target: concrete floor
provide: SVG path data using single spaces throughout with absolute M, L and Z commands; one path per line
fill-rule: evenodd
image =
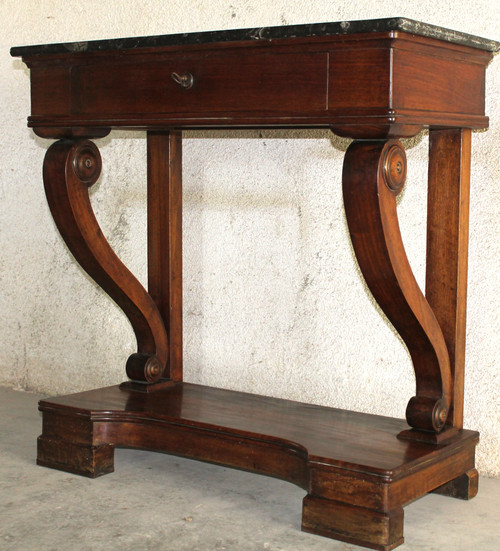
M 115 473 L 92 480 L 35 465 L 36 437 L 40 433 L 41 421 L 36 404 L 40 396 L 0 388 L 0 550 L 5 551 L 129 551 L 155 550 L 170 551 L 349 551 L 363 548 L 300 532 L 301 503 L 304 491 L 286 482 L 162 454 L 128 450 L 115 450 Z M 468 502 L 431 494 L 405 507 L 405 542 L 400 551 L 495 550 L 500 549 L 500 480 L 481 479 L 479 496 Z

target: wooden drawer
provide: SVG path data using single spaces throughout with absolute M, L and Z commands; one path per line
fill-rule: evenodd
M 324 111 L 327 105 L 328 53 L 312 53 L 296 54 L 279 53 L 269 54 L 263 53 L 244 55 L 212 54 L 192 56 L 170 55 L 162 59 L 134 61 L 108 58 L 99 64 L 73 66 L 71 73 L 71 110 L 74 115 L 107 115 L 131 113 L 204 113 L 202 114 L 263 111 L 294 113 L 318 111 Z M 171 77 L 175 73 L 179 75 L 191 74 L 193 78 L 192 88 L 184 88 Z

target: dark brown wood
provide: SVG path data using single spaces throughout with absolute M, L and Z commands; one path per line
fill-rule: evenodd
M 41 466 L 49 467 L 92 478 L 96 478 L 114 471 L 114 447 L 109 445 L 97 446 L 85 445 L 81 445 L 69 440 L 66 441 L 56 440 L 40 436 L 38 442 L 37 464 Z
M 398 434 L 398 438 L 402 439 L 419 441 L 429 443 L 442 444 L 449 440 L 457 438 L 458 432 L 458 428 L 447 425 L 439 432 L 434 432 L 412 429 L 405 430 Z
M 438 320 L 448 348 L 454 390 L 449 415 L 449 423 L 458 428 L 463 427 L 463 409 L 467 286 L 468 234 L 471 147 L 471 129 L 432 129 L 429 135 L 429 167 L 427 236 L 426 297 Z
M 462 429 L 468 206 L 471 128 L 487 128 L 488 120 L 484 112 L 485 68 L 492 56 L 491 45 L 482 49 L 480 42 L 431 38 L 402 30 L 361 31 L 265 39 L 254 33 L 244 40 L 134 47 L 85 50 L 85 44 L 50 51 L 25 49 L 23 58 L 31 70 L 31 115 L 28 123 L 40 137 L 63 139 L 50 146 L 44 164 L 45 189 L 54 220 L 77 261 L 127 314 L 135 332 L 139 349 L 127 360 L 128 383 L 40 402 L 44 426 L 38 442 L 38 464 L 90 477 L 112 472 L 115 447 L 128 447 L 176 454 L 289 480 L 308 491 L 303 503 L 302 530 L 385 551 L 403 542 L 403 506 L 431 491 L 468 500 L 478 492 L 474 456 L 478 433 Z M 265 127 L 324 127 L 356 140 L 346 152 L 343 175 L 346 215 L 355 253 L 370 290 L 408 347 L 416 375 L 416 396 L 409 400 L 406 421 L 182 383 L 182 128 L 228 128 Z M 112 128 L 148 130 L 148 293 L 117 257 L 101 233 L 91 207 L 87 190 L 99 177 L 100 157 L 96 146 L 85 139 L 106 136 Z M 426 297 L 420 290 L 407 259 L 399 229 L 395 197 L 405 183 L 406 157 L 398 138 L 414 136 L 424 127 L 430 127 L 428 231 Z
M 49 56 L 25 55 L 23 59 L 31 67 L 32 111 L 28 124 L 46 137 L 64 137 L 66 127 L 142 128 L 146 129 L 223 127 L 286 126 L 330 127 L 340 134 L 360 138 L 377 138 L 411 136 L 417 134 L 423 125 L 483 128 L 489 123 L 484 114 L 484 96 L 485 68 L 492 56 L 492 52 L 398 32 L 379 32 L 265 41 L 231 42 L 84 53 L 76 51 Z M 189 74 L 193 75 L 193 85 L 187 88 L 178 84 L 172 74 Z
M 382 512 L 340 503 L 336 501 L 306 496 L 303 501 L 303 509 L 302 530 L 311 533 L 333 538 L 350 543 L 382 551 L 388 551 L 400 545 L 404 542 L 403 534 L 404 512 L 402 508 L 389 512 Z
M 474 464 L 474 451 L 478 438 L 477 432 L 461 430 L 454 441 L 438 447 L 432 444 L 400 440 L 397 435 L 406 426 L 403 420 L 347 411 L 184 383 L 150 393 L 140 393 L 117 386 L 40 401 L 44 422 L 43 433 L 39 440 L 39 464 L 91 477 L 98 476 L 113 469 L 111 448 L 124 447 L 166 452 L 243 469 L 287 480 L 309 491 L 304 501 L 302 527 L 306 531 L 381 550 L 391 549 L 403 541 L 403 506 L 418 497 L 470 471 Z
M 240 51 L 236 54 L 222 52 L 210 58 L 205 52 L 200 55 L 170 54 L 164 57 L 155 55 L 153 60 L 137 56 L 119 61 L 119 71 L 109 72 L 109 60 L 104 59 L 99 63 L 74 67 L 71 78 L 73 92 L 71 99 L 72 111 L 76 116 L 103 113 L 118 115 L 125 113 L 226 113 L 246 111 L 301 112 L 321 112 L 327 109 L 327 85 L 328 53 L 244 53 Z M 193 85 L 188 89 L 181 86 L 171 76 L 178 73 L 190 73 L 193 77 Z
M 478 490 L 479 477 L 477 469 L 472 469 L 462 475 L 435 489 L 431 492 L 438 494 L 461 499 L 465 500 L 469 500 L 477 496 Z
M 97 181 L 101 168 L 101 159 L 97 148 L 92 142 L 84 141 L 58 141 L 49 148 L 45 157 L 43 173 L 46 194 L 53 218 L 64 240 L 78 262 L 85 270 L 122 309 L 130 321 L 136 335 L 138 346 L 138 352 L 131 355 L 127 363 L 127 370 L 131 378 L 140 381 L 155 381 L 161 377 L 168 359 L 168 340 L 163 321 L 154 302 L 138 281 L 123 264 L 116 255 L 103 235 L 92 209 L 87 189 Z
M 169 346 L 169 361 L 164 377 L 177 382 L 182 381 L 183 342 L 182 305 L 182 136 L 180 132 L 150 132 L 147 137 L 148 187 L 148 291 L 157 306 L 162 317 L 168 334 Z
M 401 144 L 395 141 L 383 142 L 352 142 L 346 154 L 343 172 L 343 191 L 346 216 L 352 243 L 360 267 L 368 286 L 375 298 L 407 345 L 414 367 L 416 379 L 416 396 L 410 400 L 407 410 L 407 421 L 413 428 L 436 433 L 443 429 L 448 413 L 452 390 L 452 385 L 447 348 L 439 325 L 429 305 L 416 282 L 405 252 L 398 224 L 395 195 L 403 188 L 406 172 L 406 158 Z

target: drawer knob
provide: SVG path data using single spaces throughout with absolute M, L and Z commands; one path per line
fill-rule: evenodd
M 182 88 L 189 89 L 193 86 L 194 80 L 193 74 L 189 73 L 189 72 L 181 75 L 175 72 L 174 71 L 171 75 L 172 80 L 181 86 Z

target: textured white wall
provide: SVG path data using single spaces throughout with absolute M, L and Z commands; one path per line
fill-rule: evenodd
M 341 198 L 341 165 L 347 143 L 326 131 L 278 132 L 185 133 L 184 163 L 185 347 L 185 378 L 189 381 L 400 417 L 414 391 L 414 379 L 407 351 L 362 284 L 349 244 Z M 126 318 L 73 261 L 54 227 L 43 193 L 40 168 L 49 142 L 37 138 L 25 127 L 29 109 L 29 73 L 20 60 L 9 58 L 9 47 L 15 45 L 230 28 L 403 16 L 499 40 L 500 4 L 495 0 L 436 0 L 432 2 L 394 1 L 186 0 L 182 2 L 102 0 L 4 0 L 0 2 L 0 92 L 3 160 L 0 164 L 0 335 L 0 385 L 55 394 L 122 382 L 125 361 L 136 345 Z M 486 93 L 491 130 L 473 135 L 473 153 L 465 426 L 482 432 L 477 461 L 482 474 L 500 475 L 498 347 L 500 299 L 500 167 L 499 163 L 500 125 L 499 93 L 500 61 L 496 58 L 488 69 Z M 105 234 L 123 260 L 143 282 L 146 276 L 145 141 L 142 133 L 115 132 L 99 142 L 104 165 L 101 181 L 92 188 L 92 201 Z M 407 183 L 399 203 L 400 220 L 410 260 L 420 283 L 424 278 L 427 140 L 424 133 L 406 144 L 410 167 Z

